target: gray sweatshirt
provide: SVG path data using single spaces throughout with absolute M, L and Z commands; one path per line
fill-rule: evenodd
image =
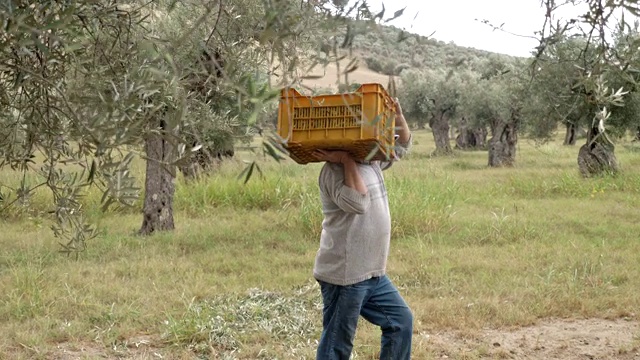
M 374 161 L 370 163 L 361 163 L 357 165 L 361 176 L 368 189 L 368 193 L 364 195 L 344 184 L 344 172 L 342 164 L 324 163 L 319 176 L 319 186 L 324 217 L 319 249 L 317 253 L 313 273 L 316 279 L 336 285 L 346 286 L 385 274 L 390 241 L 391 223 L 387 193 L 382 172 L 393 163 Z M 396 154 L 401 158 L 411 146 L 411 140 L 406 144 L 399 144 Z

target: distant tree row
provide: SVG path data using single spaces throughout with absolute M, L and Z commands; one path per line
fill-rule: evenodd
M 638 139 L 640 124 L 640 97 L 638 93 L 638 82 L 640 74 L 640 39 L 637 23 L 628 23 L 623 20 L 613 25 L 608 15 L 622 7 L 632 14 L 638 14 L 638 4 L 632 1 L 623 5 L 605 4 L 598 0 L 589 0 L 593 13 L 560 26 L 544 25 L 539 49 L 532 49 L 532 57 L 525 59 L 491 55 L 433 68 L 413 68 L 401 71 L 399 94 L 408 117 L 418 126 L 430 125 L 436 145 L 435 154 L 451 154 L 451 125 L 457 128 L 456 147 L 463 149 L 487 149 L 489 166 L 509 166 L 515 164 L 518 135 L 523 134 L 541 140 L 548 139 L 560 126 L 566 129 L 564 144 L 574 145 L 580 133 L 584 132 L 586 141 L 580 148 L 577 161 L 583 176 L 618 172 L 618 167 L 614 152 L 616 139 L 630 133 Z M 555 10 L 553 2 L 545 1 L 549 15 Z M 615 28 L 612 34 L 604 31 L 608 28 Z

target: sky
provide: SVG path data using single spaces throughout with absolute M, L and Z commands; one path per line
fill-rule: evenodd
M 452 42 L 457 45 L 517 56 L 528 56 L 538 43 L 535 32 L 541 30 L 544 22 L 544 10 L 540 5 L 540 0 L 368 0 L 369 4 L 374 13 L 382 8 L 380 4 L 384 3 L 385 11 L 385 18 L 391 17 L 395 11 L 406 7 L 402 16 L 388 24 L 392 25 L 410 32 L 426 36 L 433 34 L 432 38 L 446 42 Z M 510 33 L 496 30 L 480 21 L 487 20 L 496 26 L 500 26 Z M 575 9 L 566 9 L 564 15 L 568 16 L 567 11 L 575 13 Z

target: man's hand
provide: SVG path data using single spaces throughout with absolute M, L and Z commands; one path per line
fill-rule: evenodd
M 335 163 L 340 163 L 344 164 L 348 162 L 352 162 L 354 161 L 352 157 L 348 152 L 344 151 L 328 151 L 320 149 L 313 152 L 313 156 L 319 160 L 324 161 Z
M 402 108 L 399 102 L 398 98 L 393 98 L 394 102 L 396 113 L 395 119 L 396 133 L 400 142 L 404 144 L 408 143 L 410 139 L 411 135 L 409 127 L 403 114 Z
M 398 98 L 394 98 L 393 101 L 394 101 L 395 111 L 395 116 L 396 122 L 402 124 L 406 123 L 405 117 L 404 117 L 402 108 L 401 106 Z

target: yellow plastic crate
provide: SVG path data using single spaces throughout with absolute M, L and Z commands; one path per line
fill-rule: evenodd
M 317 149 L 349 151 L 356 160 L 388 160 L 394 156 L 395 110 L 393 101 L 382 85 L 375 83 L 367 83 L 360 86 L 356 91 L 351 93 L 309 96 L 303 95 L 293 88 L 282 89 L 279 106 L 277 131 L 282 140 L 282 144 L 289 153 L 290 157 L 299 164 L 303 164 L 319 161 L 311 154 Z

